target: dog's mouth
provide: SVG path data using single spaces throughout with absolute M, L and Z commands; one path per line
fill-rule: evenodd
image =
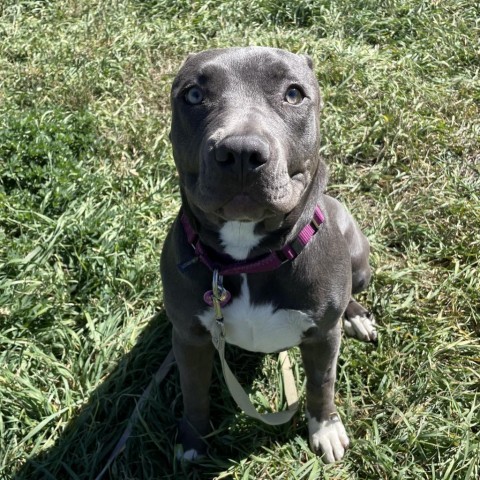
M 268 216 L 273 215 L 266 207 L 255 200 L 248 193 L 240 193 L 235 195 L 220 208 L 216 212 L 224 221 L 234 221 L 249 222 L 262 220 Z
M 294 181 L 297 179 L 283 178 L 284 181 L 274 182 L 262 181 L 255 184 L 250 188 L 233 191 L 225 197 L 223 202 L 215 209 L 215 213 L 224 221 L 259 222 L 271 217 L 287 214 L 294 208 L 298 201 L 304 188 L 302 182 Z
M 199 175 L 184 175 L 184 190 L 191 204 L 195 205 L 207 215 L 212 215 L 222 222 L 229 221 L 252 222 L 260 222 L 270 218 L 286 215 L 298 204 L 306 188 L 308 177 L 303 171 L 288 175 L 285 171 L 275 175 L 271 175 L 258 177 L 255 182 L 243 188 L 228 178 L 211 177 Z

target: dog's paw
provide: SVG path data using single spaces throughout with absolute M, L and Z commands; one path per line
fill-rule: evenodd
M 378 338 L 375 319 L 371 314 L 367 313 L 364 315 L 357 315 L 353 317 L 344 317 L 344 330 L 347 335 L 362 341 L 376 343 Z
M 332 463 L 342 459 L 349 444 L 349 440 L 342 422 L 338 415 L 334 414 L 329 420 L 319 422 L 307 412 L 310 446 L 313 452 L 320 456 L 325 463 Z
M 177 461 L 181 461 L 194 462 L 200 460 L 205 457 L 205 455 L 200 453 L 196 450 L 192 448 L 186 451 L 185 452 L 182 446 L 183 445 L 178 445 L 175 452 Z
M 377 343 L 378 338 L 375 319 L 372 314 L 354 299 L 352 297 L 343 315 L 343 322 L 344 330 L 347 336 L 363 341 L 368 342 Z
M 193 462 L 200 460 L 206 456 L 208 446 L 203 436 L 209 433 L 206 427 L 203 434 L 193 427 L 189 421 L 184 417 L 179 423 L 178 436 L 177 440 L 179 441 L 175 448 L 175 455 L 177 460 Z

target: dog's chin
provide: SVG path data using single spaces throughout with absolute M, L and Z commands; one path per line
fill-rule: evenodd
M 261 221 L 271 214 L 267 209 L 248 195 L 249 194 L 241 193 L 236 195 L 222 206 L 216 213 L 224 220 L 227 221 L 252 222 L 257 222 Z
M 184 191 L 187 201 L 209 218 L 212 223 L 220 225 L 227 221 L 248 222 L 261 222 L 286 216 L 300 203 L 303 192 L 302 184 L 293 181 L 286 184 L 281 188 L 266 188 L 262 186 L 253 191 L 233 192 L 207 184 L 198 182 L 192 186 L 185 184 Z

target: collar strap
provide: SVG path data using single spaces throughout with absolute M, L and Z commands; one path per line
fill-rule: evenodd
M 194 258 L 177 266 L 183 271 L 185 270 L 193 263 L 200 261 L 212 271 L 217 270 L 220 275 L 233 275 L 265 272 L 275 270 L 285 263 L 293 260 L 298 256 L 319 230 L 320 225 L 324 223 L 325 218 L 320 208 L 316 205 L 312 220 L 304 227 L 293 241 L 280 249 L 254 258 L 240 261 L 227 260 L 228 256 L 224 256 L 213 259 L 208 253 L 206 248 L 200 241 L 198 235 L 193 228 L 185 213 L 181 213 L 181 222 L 188 241 L 194 250 Z

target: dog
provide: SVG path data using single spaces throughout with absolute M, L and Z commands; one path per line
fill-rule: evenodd
M 205 435 L 210 432 L 209 393 L 215 349 L 212 336 L 220 309 L 225 341 L 251 351 L 271 353 L 299 345 L 306 375 L 306 414 L 311 448 L 328 463 L 341 460 L 350 442 L 333 402 L 342 317 L 346 334 L 373 343 L 377 338 L 374 318 L 352 296 L 366 288 L 370 280 L 369 243 L 351 216 L 338 201 L 324 193 L 327 181 L 327 168 L 319 153 L 321 96 L 310 57 L 268 47 L 249 47 L 206 50 L 188 57 L 174 80 L 171 93 L 172 119 L 170 137 L 179 178 L 182 207 L 164 243 L 161 265 L 165 309 L 173 327 L 173 348 L 180 375 L 184 413 L 178 430 L 185 458 L 192 460 L 206 453 Z M 223 277 L 221 305 L 213 304 L 208 295 L 214 273 Z

